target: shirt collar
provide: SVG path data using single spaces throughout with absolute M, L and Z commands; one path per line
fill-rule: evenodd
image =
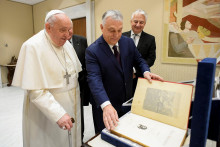
M 131 36 L 132 38 L 133 34 L 135 34 L 132 29 L 131 32 Z M 141 36 L 142 30 L 140 33 L 136 34 L 138 36 Z
M 110 49 L 111 47 L 111 50 L 114 45 L 110 45 L 109 43 Z M 118 41 L 115 45 L 118 46 L 116 47 L 120 46 L 118 44 Z

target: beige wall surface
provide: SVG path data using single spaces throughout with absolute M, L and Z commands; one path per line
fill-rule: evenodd
M 3 65 L 10 63 L 12 55 L 13 56 L 19 57 L 18 56 L 22 43 L 33 35 L 33 31 L 32 10 L 32 6 L 19 3 L 13 2 L 6 0 L 1 0 L 0 3 L 0 55 L 0 64 Z M 7 73 L 8 71 L 6 67 L 2 67 L 2 79 L 3 83 L 7 83 Z
M 34 28 L 35 34 L 44 28 L 44 20 L 46 15 L 50 10 L 55 9 L 62 9 L 66 8 L 80 4 L 85 3 L 85 0 L 47 0 L 45 1 L 40 3 L 33 6 L 34 22 Z
M 101 19 L 102 15 L 106 10 L 113 9 L 117 9 L 121 11 L 124 17 L 123 32 L 130 30 L 130 23 L 131 13 L 136 10 L 140 8 L 144 10 L 148 13 L 148 19 L 144 31 L 151 34 L 155 36 L 157 49 L 156 50 L 157 57 L 154 65 L 151 69 L 151 71 L 162 76 L 165 80 L 170 81 L 183 81 L 195 79 L 196 75 L 197 67 L 196 65 L 170 64 L 161 63 L 163 45 L 162 47 L 163 21 L 163 4 L 164 0 L 111 0 L 94 0 L 95 4 L 95 35 L 97 39 L 102 33 L 100 29 Z M 12 2 L 5 0 L 0 0 L 0 17 L 2 21 L 0 23 L 0 64 L 6 64 L 10 59 L 11 55 L 17 55 L 23 41 L 32 36 L 33 28 L 35 34 L 44 28 L 44 20 L 46 13 L 53 9 L 62 9 L 74 6 L 80 4 L 85 3 L 87 0 L 47 0 L 43 2 L 37 4 L 33 6 L 33 22 L 32 19 L 32 6 Z M 220 73 L 220 66 L 217 66 L 216 73 Z M 4 72 L 2 76 L 4 82 L 6 78 L 6 74 Z M 7 43 L 8 47 L 3 46 Z
M 95 0 L 95 8 L 96 38 L 98 38 L 101 34 L 102 33 L 100 29 L 101 19 L 103 13 L 107 10 L 111 9 L 115 9 L 119 10 L 123 14 L 124 18 L 123 32 L 130 30 L 130 21 L 132 12 L 136 10 L 137 9 L 143 9 L 148 15 L 148 19 L 144 29 L 144 31 L 155 36 L 156 42 L 156 59 L 155 64 L 151 67 L 151 72 L 161 75 L 164 79 L 168 81 L 172 81 L 176 82 L 181 81 L 192 80 L 196 78 L 197 67 L 198 66 L 194 65 L 172 64 L 162 63 L 161 59 L 162 57 L 162 52 L 163 46 L 162 48 L 163 25 L 162 27 L 163 19 L 163 4 L 164 0 L 110 0 L 112 1 L 106 0 Z M 216 74 L 220 72 L 220 67 L 218 66 L 216 70 Z

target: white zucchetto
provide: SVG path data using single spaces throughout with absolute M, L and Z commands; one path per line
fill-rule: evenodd
M 50 10 L 52 11 L 48 12 L 45 18 L 45 24 L 47 21 L 52 15 L 62 13 L 64 14 L 64 12 L 60 10 Z

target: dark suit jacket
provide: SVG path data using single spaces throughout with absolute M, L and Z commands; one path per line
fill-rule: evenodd
M 90 92 L 87 81 L 87 74 L 85 62 L 85 52 L 87 47 L 88 47 L 87 43 L 87 39 L 85 37 L 77 35 L 73 35 L 71 41 L 78 57 L 82 65 L 82 70 L 79 74 L 79 78 L 78 79 L 80 87 L 80 98 L 81 96 L 83 106 L 87 106 L 89 103 L 90 96 Z
M 146 61 L 149 67 L 150 67 L 154 64 L 156 57 L 156 48 L 155 37 L 149 34 L 144 32 L 145 31 L 142 31 L 137 47 L 138 50 L 142 56 Z M 143 75 L 140 70 L 136 68 L 136 75 L 139 77 L 143 77 Z M 123 35 L 129 37 L 131 37 L 131 31 L 127 31 L 129 32 L 124 32 Z
M 116 110 L 123 105 L 121 104 L 132 97 L 132 81 L 133 67 L 139 67 L 143 73 L 145 71 L 149 71 L 149 68 L 145 61 L 141 56 L 136 47 L 132 39 L 124 36 L 121 36 L 120 40 L 118 41 L 119 45 L 122 68 L 116 59 L 112 51 L 107 43 L 101 35 L 93 44 L 91 44 L 86 50 L 86 66 L 88 74 L 88 82 L 92 95 L 93 99 L 95 100 L 94 104 L 98 107 L 105 101 L 109 100 Z

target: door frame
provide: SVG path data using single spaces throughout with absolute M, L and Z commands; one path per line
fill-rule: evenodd
M 86 0 L 86 3 L 81 4 L 74 6 L 63 9 L 61 9 L 62 11 L 66 13 L 66 14 L 70 19 L 74 19 L 79 18 L 86 17 L 86 27 L 87 41 L 88 45 L 95 41 L 95 29 L 94 12 L 94 1 L 90 0 Z

